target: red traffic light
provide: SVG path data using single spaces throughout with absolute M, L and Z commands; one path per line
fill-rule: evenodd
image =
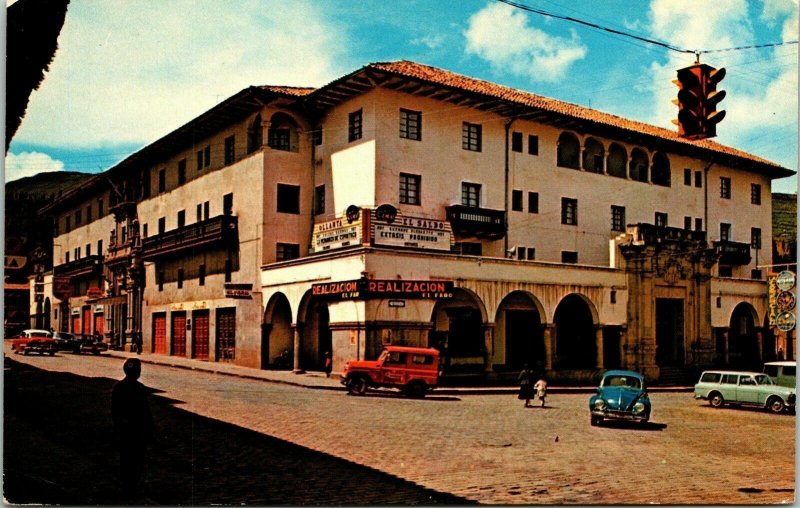
M 678 132 L 681 137 L 697 140 L 716 136 L 716 126 L 725 116 L 725 111 L 716 111 L 716 105 L 724 99 L 726 95 L 725 91 L 716 91 L 716 85 L 727 75 L 724 68 L 716 69 L 704 64 L 696 64 L 676 71 L 678 79 L 673 81 L 680 88 L 677 98 L 673 102 L 679 106 L 678 119 L 673 121 L 679 128 Z

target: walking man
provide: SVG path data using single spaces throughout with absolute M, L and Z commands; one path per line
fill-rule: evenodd
M 140 494 L 140 483 L 144 468 L 145 454 L 145 447 L 151 441 L 153 432 L 153 425 L 149 407 L 147 389 L 138 379 L 141 373 L 141 363 L 139 359 L 129 358 L 122 367 L 126 377 L 116 383 L 112 391 L 112 417 L 114 428 L 114 439 L 120 455 L 120 481 L 123 493 L 128 500 L 136 499 Z

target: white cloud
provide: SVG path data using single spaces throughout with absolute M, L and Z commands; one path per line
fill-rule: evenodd
M 507 72 L 514 75 L 529 77 L 532 81 L 555 82 L 563 78 L 573 63 L 585 57 L 587 50 L 573 30 L 571 39 L 550 35 L 542 30 L 529 26 L 527 16 L 510 6 L 498 3 L 493 3 L 476 13 L 470 18 L 468 27 L 464 34 L 467 40 L 466 53 L 476 55 L 490 63 L 495 72 Z
M 14 141 L 70 147 L 85 147 L 108 143 L 148 143 L 170 131 L 247 86 L 266 84 L 318 86 L 342 74 L 347 43 L 345 30 L 324 19 L 321 7 L 306 1 L 244 1 L 233 4 L 211 0 L 195 0 L 106 2 L 102 0 L 87 0 L 71 3 L 59 41 L 59 49 L 40 89 L 32 94 L 29 108 Z
M 413 45 L 421 45 L 425 46 L 429 49 L 436 49 L 442 46 L 445 41 L 445 37 L 441 33 L 436 35 L 428 35 L 421 37 L 416 38 L 411 40 L 410 43 Z
M 34 175 L 40 173 L 62 171 L 64 170 L 64 165 L 62 161 L 53 159 L 47 154 L 36 152 L 24 152 L 16 154 L 10 152 L 6 155 L 5 162 L 5 181 L 7 182 Z
M 774 50 L 742 51 L 702 54 L 701 61 L 710 65 L 727 68 L 727 76 L 718 88 L 726 90 L 728 96 L 718 107 L 727 111 L 727 116 L 717 129 L 718 141 L 769 157 L 775 148 L 753 142 L 771 129 L 781 133 L 797 124 L 797 86 L 796 45 L 790 50 L 779 48 Z M 759 19 L 750 19 L 746 0 L 729 0 L 722 9 L 716 0 L 696 0 L 690 3 L 671 0 L 653 0 L 650 10 L 651 32 L 654 37 L 686 49 L 721 49 L 773 41 L 757 40 L 754 25 Z M 670 121 L 677 116 L 677 109 L 671 102 L 677 92 L 676 88 L 654 81 L 649 87 L 653 97 L 653 114 L 648 121 L 667 128 L 674 128 Z M 665 62 L 653 62 L 650 67 L 653 75 L 675 75 L 675 70 L 692 64 L 695 57 L 671 52 Z M 768 8 L 762 17 L 782 26 L 793 18 L 797 23 L 797 1 L 783 2 L 782 8 Z M 793 55 L 791 61 L 785 57 L 789 52 Z M 765 137 L 775 138 L 774 133 Z

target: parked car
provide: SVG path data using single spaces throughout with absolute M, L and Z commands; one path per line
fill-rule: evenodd
M 47 354 L 53 357 L 58 350 L 56 341 L 50 337 L 35 337 L 30 339 L 21 350 L 22 355 L 27 355 L 33 353 L 37 353 L 41 355 Z
M 394 346 L 387 346 L 378 359 L 373 361 L 347 361 L 341 376 L 341 382 L 352 395 L 363 395 L 368 388 L 379 387 L 399 388 L 404 394 L 414 397 L 424 397 L 427 392 L 438 385 L 439 350 L 431 348 L 425 348 Z
M 86 337 L 80 341 L 80 347 L 78 353 L 90 353 L 98 355 L 102 352 L 108 351 L 109 347 L 107 343 L 102 342 L 99 338 L 91 337 Z
M 786 410 L 794 410 L 796 394 L 796 389 L 775 384 L 769 376 L 763 373 L 732 371 L 704 371 L 694 389 L 696 399 L 708 400 L 711 406 L 721 409 L 726 403 L 757 406 L 768 409 L 774 413 L 780 413 Z
M 60 351 L 67 351 L 75 353 L 78 353 L 80 349 L 80 341 L 74 334 L 66 332 L 60 332 L 58 331 L 53 333 L 53 338 L 56 342 L 57 348 Z
M 597 426 L 605 420 L 614 420 L 633 421 L 643 423 L 649 421 L 651 410 L 651 404 L 647 391 L 644 377 L 637 372 L 621 370 L 612 370 L 604 373 L 597 389 L 597 393 L 590 398 L 589 403 L 591 426 Z
M 30 342 L 34 340 L 45 339 L 52 341 L 52 334 L 49 330 L 35 329 L 26 329 L 15 336 L 10 338 L 12 351 L 16 353 L 23 353 Z
M 796 361 L 777 361 L 775 362 L 769 362 L 764 364 L 763 372 L 771 377 L 774 383 L 783 386 L 794 388 L 796 387 Z

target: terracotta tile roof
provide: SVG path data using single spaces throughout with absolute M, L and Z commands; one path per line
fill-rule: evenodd
M 677 132 L 565 102 L 556 100 L 482 80 L 465 76 L 434 67 L 405 60 L 390 62 L 379 62 L 370 64 L 366 67 L 465 91 L 481 94 L 528 107 L 561 114 L 566 116 L 646 134 L 666 140 L 746 159 L 779 169 L 787 170 L 775 163 L 749 153 L 708 140 L 689 141 L 679 137 Z
M 316 88 L 308 87 L 277 86 L 269 85 L 257 87 L 268 92 L 293 96 L 302 97 L 306 96 L 310 94 L 316 90 Z

